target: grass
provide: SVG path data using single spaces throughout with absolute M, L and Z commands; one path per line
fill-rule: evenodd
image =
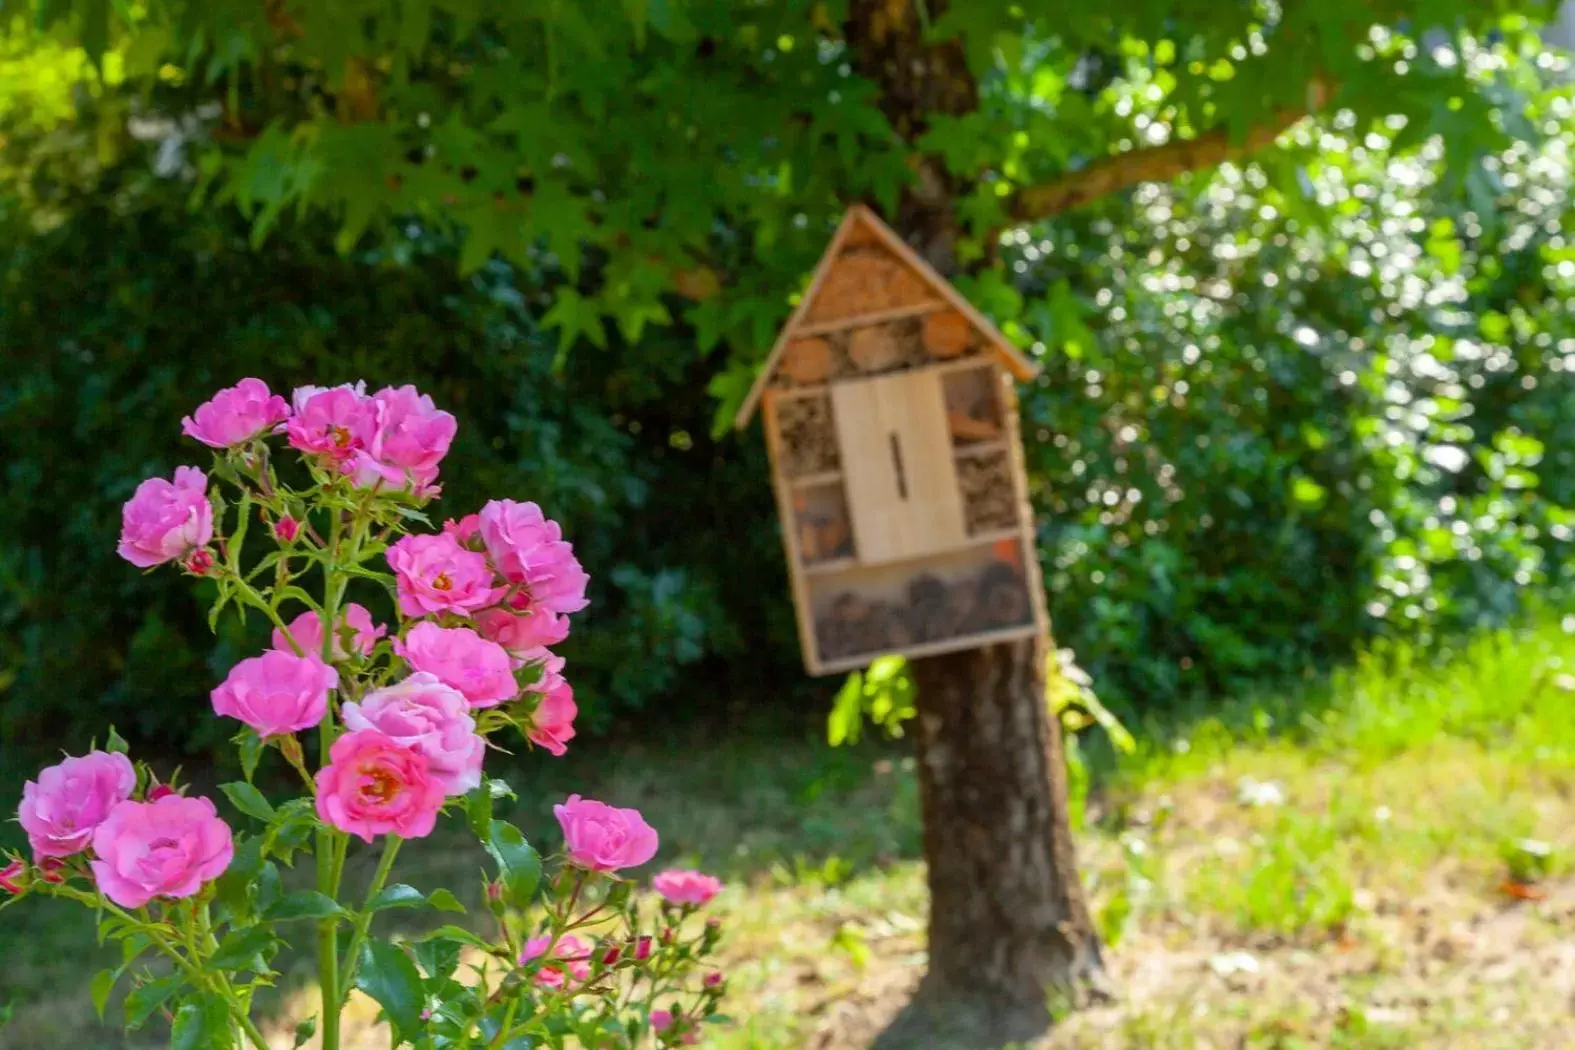
M 1482 635 L 1448 657 L 1426 662 L 1406 648 L 1370 655 L 1348 670 L 1294 692 L 1228 701 L 1209 713 L 1148 723 L 1132 756 L 1088 746 L 1096 787 L 1077 846 L 1121 999 L 1066 1017 L 1043 1047 L 1511 1047 L 1575 1045 L 1569 1006 L 1575 985 L 1575 638 L 1557 626 Z M 719 739 L 686 739 L 583 753 L 563 762 L 529 759 L 511 779 L 523 796 L 513 816 L 528 829 L 550 827 L 549 803 L 571 789 L 643 809 L 664 835 L 664 860 L 704 865 L 731 883 L 714 907 L 727 923 L 726 956 L 735 1026 L 710 1037 L 713 1050 L 846 1050 L 866 1046 L 901 1006 L 924 966 L 925 898 L 914 775 L 901 747 L 829 749 L 809 730 L 755 726 Z M 160 1045 L 158 1033 L 131 1043 L 94 1019 L 82 977 L 98 966 L 84 916 L 31 903 L 0 916 L 0 998 L 16 1002 L 14 1024 L 0 1033 L 5 1050 L 105 1050 Z M 473 900 L 481 855 L 457 836 L 433 849 L 411 850 L 399 877 L 421 886 L 448 885 Z M 278 1005 L 280 1033 L 304 1001 L 288 990 Z M 363 1007 L 359 1047 L 382 1047 Z M 304 961 L 289 975 L 297 985 L 309 975 Z

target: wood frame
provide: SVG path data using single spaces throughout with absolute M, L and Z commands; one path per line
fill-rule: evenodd
M 835 233 L 796 308 L 781 331 L 746 398 L 735 416 L 734 427 L 740 430 L 749 423 L 787 346 L 794 339 L 819 332 L 842 330 L 932 311 L 931 304 L 874 312 L 869 315 L 806 325 L 805 318 L 833 265 L 855 229 L 861 227 L 873 234 L 877 242 L 898 257 L 926 282 L 939 300 L 934 309 L 952 308 L 963 314 L 1002 363 L 1018 380 L 1025 381 L 1039 375 L 1039 367 L 1025 356 L 987 319 L 870 209 L 859 203 L 851 206 Z
M 758 406 L 763 413 L 772 479 L 804 667 L 810 675 L 834 674 L 862 667 L 884 652 L 919 658 L 1048 634 L 1049 621 L 1023 454 L 1014 380 L 1037 376 L 1037 368 L 868 209 L 856 204 L 844 218 L 734 422 L 744 427 Z M 999 416 L 1000 436 L 969 441 L 967 431 L 947 428 L 946 453 L 958 466 L 974 456 L 1004 456 L 1011 487 L 1012 525 L 1000 528 L 988 527 L 995 513 L 1004 524 L 1006 508 L 996 501 L 982 506 L 977 531 L 954 543 L 939 539 L 891 549 L 888 557 L 865 558 L 854 541 L 853 555 L 826 554 L 823 517 L 800 517 L 805 492 L 820 486 L 837 486 L 846 509 L 848 534 L 853 534 L 858 493 L 852 489 L 845 435 L 836 425 L 834 389 L 844 383 L 907 372 L 927 372 L 944 385 L 953 372 L 984 371 Z M 908 358 L 894 372 L 875 365 L 862 373 L 796 386 L 771 385 L 786 348 L 796 339 L 826 336 L 952 310 L 962 315 L 974 333 L 972 348 L 955 358 L 935 352 L 920 364 Z M 840 252 L 852 246 L 885 248 L 920 277 L 933 294 L 924 300 L 824 321 L 806 321 Z M 830 440 L 837 442 L 837 470 L 814 468 L 832 461 L 825 455 L 795 456 L 781 429 L 785 404 L 805 398 L 823 398 L 832 417 Z M 819 645 L 828 636 L 838 652 L 870 642 L 871 650 L 825 658 Z M 864 611 L 827 618 L 827 603 L 860 602 Z M 944 588 L 938 607 L 914 596 L 914 585 Z M 1018 583 L 1027 591 L 1026 622 L 1016 624 L 1012 602 L 1021 600 Z M 809 471 L 791 478 L 784 472 L 784 452 L 795 468 Z M 965 624 L 980 628 L 948 638 L 945 632 Z M 886 477 L 871 477 L 873 492 L 885 492 Z M 1013 567 L 1012 577 L 992 576 L 1002 564 Z M 928 619 L 930 612 L 909 613 L 909 609 L 939 609 L 940 620 Z M 986 493 L 998 493 L 992 474 L 985 475 Z M 825 624 L 816 621 L 816 601 Z M 822 560 L 806 563 L 806 552 Z

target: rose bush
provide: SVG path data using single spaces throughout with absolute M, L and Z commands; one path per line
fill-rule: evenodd
M 33 851 L 0 864 L 0 908 L 32 894 L 75 900 L 99 913 L 101 937 L 120 942 L 123 962 L 90 982 L 99 1009 L 118 982 L 129 981 L 128 1024 L 169 1018 L 173 1045 L 194 1050 L 269 1050 L 251 1012 L 255 991 L 274 982 L 272 961 L 297 921 L 314 923 L 322 1010 L 297 1028 L 297 1046 L 319 1032 L 323 1050 L 338 1050 L 341 1008 L 354 988 L 380 1004 L 391 1044 L 419 1049 L 674 1046 L 694 1042 L 723 994 L 721 975 L 693 976 L 720 936 L 715 921 L 689 936 L 682 921 L 714 896 L 721 884 L 697 872 L 664 872 L 653 883 L 661 902 L 644 908 L 626 873 L 654 858 L 659 836 L 636 811 L 573 796 L 554 809 L 566 845 L 551 874 L 519 828 L 493 816 L 493 802 L 511 792 L 484 770 L 489 738 L 511 733 L 555 756 L 567 751 L 577 710 L 555 646 L 569 634 L 569 615 L 584 608 L 587 577 L 558 525 L 533 504 L 500 499 L 431 533 L 409 533 L 437 492 L 440 465 L 455 434 L 455 419 L 409 385 L 367 394 L 363 383 L 297 389 L 288 400 L 247 378 L 201 405 L 182 421 L 184 434 L 217 450 L 209 473 L 190 466 L 142 483 L 124 507 L 119 553 L 144 570 L 171 563 L 217 587 L 209 620 L 255 611 L 273 623 L 272 649 L 239 661 L 211 691 L 212 711 L 243 726 L 235 739 L 246 779 L 220 788 L 239 816 L 226 821 L 214 803 L 132 761 L 112 729 L 107 746 L 46 768 L 27 784 L 18 817 Z M 495 868 L 484 887 L 489 933 L 451 924 L 405 944 L 373 936 L 375 914 L 392 907 L 464 911 L 453 892 L 389 882 L 402 842 L 428 837 L 448 812 L 479 839 Z M 251 783 L 257 768 L 272 753 L 293 769 L 307 793 L 276 805 Z M 342 882 L 352 838 L 381 849 L 375 874 L 357 901 Z M 379 625 L 350 589 L 383 587 L 399 610 L 399 623 Z M 314 857 L 315 888 L 286 889 L 280 872 L 303 850 Z M 287 483 L 273 459 L 276 436 L 302 460 L 304 482 Z M 247 545 L 255 518 L 267 528 L 263 552 Z M 470 952 L 476 979 L 458 980 L 462 952 Z M 299 737 L 315 735 L 315 770 Z

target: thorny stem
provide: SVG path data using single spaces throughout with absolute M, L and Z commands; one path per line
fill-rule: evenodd
M 340 1018 L 342 999 L 339 994 L 337 919 L 330 918 L 322 921 L 318 928 L 318 953 L 319 981 L 322 1003 L 321 1050 L 340 1050 Z M 324 562 L 323 660 L 330 661 L 337 624 L 340 580 L 335 569 L 339 552 L 342 528 L 341 511 L 331 510 L 329 541 Z M 336 839 L 343 838 L 326 826 L 318 830 L 316 854 L 318 891 L 332 897 L 336 895 L 338 876 L 336 856 L 341 864 L 344 853 L 337 849 Z M 335 724 L 331 710 L 320 723 L 320 768 L 329 765 Z
M 354 981 L 359 960 L 359 951 L 366 937 L 373 918 L 372 904 L 383 888 L 403 840 L 395 835 L 388 835 L 385 840 L 384 849 L 375 873 L 367 891 L 364 905 L 356 919 L 353 934 L 345 953 L 339 998 L 341 1002 L 347 997 Z

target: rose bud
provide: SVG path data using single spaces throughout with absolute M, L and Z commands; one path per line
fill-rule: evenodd
M 22 893 L 26 887 L 27 864 L 18 858 L 0 870 L 0 891 L 13 895 Z
M 641 936 L 636 940 L 633 950 L 633 959 L 637 962 L 644 962 L 650 957 L 652 950 L 652 938 L 649 936 Z
M 719 988 L 724 982 L 724 975 L 720 972 L 710 972 L 704 978 L 703 983 L 706 988 L 710 989 Z
M 204 576 L 213 568 L 214 560 L 212 552 L 206 548 L 199 548 L 191 553 L 187 558 L 184 564 L 185 569 L 189 574 L 197 576 Z
M 300 530 L 300 522 L 286 514 L 276 522 L 273 529 L 275 537 L 282 541 L 288 543 L 295 540 Z
M 64 860 L 54 857 L 47 857 L 38 862 L 38 870 L 43 880 L 52 884 L 58 884 L 64 881 L 66 865 Z
M 610 967 L 614 966 L 619 961 L 621 954 L 621 950 L 619 946 L 615 945 L 608 948 L 602 957 L 601 961 L 603 966 Z
M 176 794 L 175 790 L 168 785 L 162 784 L 156 784 L 147 792 L 146 801 L 153 802 L 168 796 Z

